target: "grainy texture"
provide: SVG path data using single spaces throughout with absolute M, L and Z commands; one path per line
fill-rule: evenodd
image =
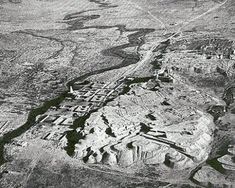
M 23 187 L 27 188 L 38 187 L 159 187 L 233 187 L 235 183 L 235 137 L 235 105 L 234 101 L 235 91 L 235 37 L 234 32 L 235 4 L 232 0 L 80 0 L 0 0 L 0 166 L 0 187 L 7 188 Z

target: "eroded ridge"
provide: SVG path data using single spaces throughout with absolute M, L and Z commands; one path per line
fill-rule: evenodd
M 89 164 L 103 164 L 117 168 L 129 167 L 138 164 L 144 164 L 149 165 L 160 164 L 171 168 L 180 169 L 189 168 L 207 159 L 212 139 L 213 127 L 213 118 L 209 115 L 191 106 L 195 102 L 191 98 L 190 104 L 186 105 L 187 96 L 182 95 L 182 90 L 173 88 L 182 86 L 188 94 L 192 94 L 197 91 L 192 89 L 190 90 L 174 79 L 173 73 L 166 68 L 162 68 L 157 71 L 156 75 L 149 77 L 142 78 L 132 77 L 124 77 L 112 82 L 105 83 L 101 82 L 93 82 L 87 81 L 74 83 L 70 88 L 69 96 L 59 105 L 50 109 L 47 113 L 40 117 L 39 126 L 45 128 L 33 133 L 45 140 L 57 141 L 59 147 L 64 148 L 70 156 Z M 48 126 L 53 126 L 53 131 L 46 134 Z M 178 97 L 179 101 L 173 100 L 173 95 Z M 64 127 L 71 129 L 66 132 Z

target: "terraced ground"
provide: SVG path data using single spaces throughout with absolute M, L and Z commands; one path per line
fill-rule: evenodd
M 1 174 L 0 187 L 158 187 L 232 186 L 234 182 L 233 160 L 234 120 L 234 31 L 234 13 L 235 5 L 233 0 L 219 1 L 206 0 L 202 1 L 186 1 L 168 0 L 164 1 L 84 0 L 79 1 L 73 0 L 64 1 L 60 0 L 0 0 L 0 63 L 1 67 L 0 100 L 1 109 L 0 124 Z M 78 143 L 79 128 L 67 127 L 62 131 L 68 135 L 62 140 L 44 140 L 41 136 L 64 128 L 49 125 L 45 127 L 38 123 L 39 114 L 44 115 L 52 107 L 62 104 L 71 85 L 78 81 L 87 80 L 94 82 L 114 82 L 124 76 L 138 78 L 153 77 L 160 68 L 170 69 L 175 84 L 160 83 L 160 87 L 153 81 L 131 84 L 129 89 L 116 98 L 87 117 L 82 132 L 87 138 Z M 70 143 L 76 155 L 71 155 L 64 147 Z M 98 158 L 101 147 L 107 151 L 99 162 Z M 158 131 L 167 133 L 159 136 L 167 137 L 167 142 L 155 135 Z M 185 146 L 186 151 L 181 152 L 175 143 Z M 194 113 L 190 124 L 187 118 L 190 113 Z M 190 130 L 197 119 L 198 123 L 195 129 Z M 140 131 L 141 135 L 132 135 L 136 130 Z M 166 145 L 162 145 L 158 142 L 164 141 Z M 145 141 L 151 139 L 156 143 Z

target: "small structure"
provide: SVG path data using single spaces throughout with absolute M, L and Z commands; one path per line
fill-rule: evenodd
M 104 102 L 105 96 L 101 95 L 96 95 L 89 101 L 93 102 L 100 103 Z
M 100 95 L 104 95 L 105 96 L 109 94 L 111 90 L 109 89 L 102 89 L 96 94 Z
M 47 135 L 42 136 L 42 139 L 46 140 L 59 141 L 64 137 L 64 133 L 61 133 L 54 132 L 50 133 L 45 134 Z
M 60 116 L 60 117 L 56 119 L 53 123 L 53 124 L 58 125 L 62 123 L 66 118 Z
M 71 86 L 70 85 L 70 89 L 69 93 L 72 94 L 74 93 L 73 87 Z
M 0 121 L 0 130 L 4 128 L 9 122 L 7 121 Z
M 165 69 L 162 69 L 158 71 L 155 73 L 156 79 L 162 81 L 160 82 L 165 82 L 172 83 L 173 81 L 173 79 L 170 74 L 168 69 L 167 68 L 163 68 Z
M 83 114 L 89 111 L 91 106 L 89 105 L 83 105 L 81 106 L 77 106 L 74 110 L 74 112 L 78 112 Z
M 61 124 L 61 125 L 67 126 L 69 126 L 73 125 L 73 118 L 71 117 L 66 118 Z
M 53 123 L 55 121 L 57 121 L 55 120 L 59 118 L 59 116 L 53 116 L 49 115 L 45 117 L 41 122 L 49 123 Z
M 146 84 L 146 89 L 153 90 L 157 88 L 155 87 L 160 87 L 160 84 L 158 80 L 150 79 L 152 80 L 149 80 Z
M 100 89 L 105 87 L 105 83 L 101 82 L 95 82 L 94 84 L 93 82 L 92 88 Z

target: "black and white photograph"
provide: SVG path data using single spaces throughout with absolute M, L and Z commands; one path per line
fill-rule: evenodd
M 0 188 L 235 188 L 235 0 L 0 0 Z

